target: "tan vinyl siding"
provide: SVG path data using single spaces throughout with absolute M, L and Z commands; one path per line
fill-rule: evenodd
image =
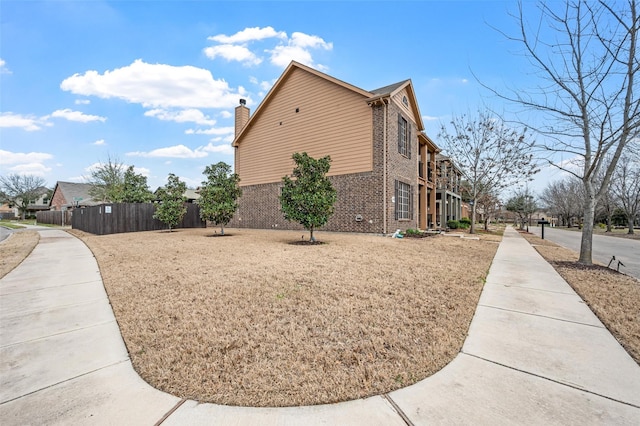
M 406 89 L 404 89 L 399 92 L 393 96 L 393 100 L 400 108 L 403 113 L 404 114 L 409 117 L 412 121 L 417 122 L 412 105 L 412 98 Z M 408 108 L 403 102 L 403 97 L 407 96 L 408 104 Z
M 291 173 L 293 166 L 291 155 L 295 152 L 306 152 L 314 158 L 331 155 L 332 164 L 329 176 L 372 171 L 372 113 L 364 96 L 327 80 L 300 69 L 294 69 L 269 100 L 268 104 L 261 107 L 260 115 L 253 118 L 249 126 L 237 142 L 236 171 L 240 175 L 242 186 L 280 181 L 283 176 Z

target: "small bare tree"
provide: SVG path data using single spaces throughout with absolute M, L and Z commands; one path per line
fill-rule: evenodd
M 567 0 L 563 2 L 540 2 L 537 11 L 524 10 L 523 2 L 519 3 L 517 18 L 519 34 L 510 38 L 520 44 L 542 82 L 538 87 L 531 90 L 518 88 L 509 93 L 493 92 L 502 98 L 542 114 L 539 124 L 530 123 L 543 137 L 544 141 L 540 146 L 547 151 L 549 163 L 573 175 L 582 181 L 586 197 L 582 214 L 584 222 L 579 261 L 584 264 L 592 264 L 592 239 L 596 204 L 606 190 L 612 175 L 628 143 L 637 136 L 640 123 L 640 102 L 638 82 L 636 78 L 640 65 L 638 54 L 638 37 L 640 22 L 636 0 L 626 0 L 619 2 L 576 0 Z M 604 169 L 602 181 L 595 184 L 600 169 Z M 561 158 L 567 154 L 572 161 L 570 167 Z M 605 162 L 608 155 L 611 161 Z
M 467 183 L 472 210 L 471 226 L 470 233 L 475 233 L 476 213 L 479 200 L 483 200 L 488 195 L 493 195 L 510 186 L 530 180 L 538 170 L 531 152 L 533 143 L 528 137 L 526 129 L 520 131 L 507 127 L 502 120 L 485 111 L 479 111 L 476 118 L 464 115 L 454 116 L 451 122 L 451 130 L 443 124 L 439 133 L 439 137 L 443 144 L 443 148 L 461 171 Z
M 41 196 L 49 190 L 43 186 L 46 184 L 44 179 L 40 177 L 32 175 L 27 175 L 12 174 L 5 176 L 0 176 L 0 189 L 1 201 L 17 206 L 22 219 L 25 219 L 26 212 L 30 203 L 34 202 Z
M 552 214 L 558 216 L 567 227 L 573 226 L 573 219 L 580 217 L 584 203 L 584 199 L 583 188 L 580 181 L 571 175 L 566 178 L 549 183 L 543 190 L 540 196 L 540 199 L 544 205 L 546 210 Z

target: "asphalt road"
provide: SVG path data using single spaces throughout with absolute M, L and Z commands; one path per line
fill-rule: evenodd
M 9 229 L 2 226 L 0 226 L 0 242 L 7 238 L 11 233 L 13 231 Z
M 611 263 L 611 267 L 615 269 L 619 260 L 624 266 L 620 265 L 620 272 L 633 276 L 640 279 L 640 240 L 635 240 L 623 238 L 599 235 L 593 235 L 593 261 L 606 265 L 608 265 L 613 255 L 617 260 Z M 562 246 L 579 253 L 581 241 L 581 232 L 571 231 L 560 228 L 553 228 L 545 227 L 545 238 Z M 539 236 L 541 235 L 541 228 L 537 226 L 531 226 L 529 231 Z

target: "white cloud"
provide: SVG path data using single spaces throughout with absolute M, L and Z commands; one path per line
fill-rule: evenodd
M 25 163 L 23 164 L 19 164 L 11 167 L 10 166 L 8 170 L 15 174 L 24 175 L 32 175 L 42 177 L 48 172 L 52 169 L 41 163 Z
M 13 73 L 6 67 L 6 61 L 0 58 L 0 74 L 9 74 Z
M 172 121 L 180 123 L 191 122 L 203 125 L 208 125 L 212 126 L 216 124 L 216 121 L 205 115 L 199 109 L 187 109 L 179 111 L 169 111 L 161 109 L 153 109 L 146 112 L 144 115 L 150 117 L 154 117 L 164 121 Z
M 0 165 L 10 165 L 24 163 L 38 162 L 42 162 L 53 158 L 52 154 L 35 152 L 25 153 L 16 153 L 4 150 L 0 150 Z
M 245 46 L 239 45 L 224 44 L 222 45 L 212 46 L 204 49 L 204 53 L 208 58 L 213 59 L 220 56 L 228 61 L 236 61 L 244 63 L 246 65 L 259 65 L 262 61 L 262 59 L 258 57 Z
M 93 142 L 93 145 L 98 146 L 102 146 L 106 145 L 106 143 L 104 139 L 100 139 Z
M 99 162 L 97 162 L 90 165 L 84 169 L 89 175 L 94 171 L 104 166 L 104 164 Z M 136 174 L 140 174 L 144 176 L 149 177 L 150 173 L 150 170 L 146 168 L 134 166 L 134 171 Z M 126 171 L 126 169 L 131 166 L 123 163 L 122 162 L 122 166 Z
M 94 115 L 88 115 L 83 113 L 79 111 L 72 111 L 71 109 L 55 110 L 51 115 L 52 117 L 61 118 L 71 121 L 81 122 L 85 123 L 93 121 L 98 121 L 105 122 L 107 118 L 103 117 Z
M 310 49 L 316 49 L 333 50 L 333 43 L 326 42 L 320 37 L 306 34 L 298 32 L 294 32 L 286 45 L 279 45 L 271 50 L 266 51 L 271 54 L 271 63 L 277 66 L 285 67 L 293 60 L 309 66 L 318 66 L 313 60 Z M 321 67 L 324 69 L 327 67 Z
M 259 90 L 258 94 L 261 98 L 262 97 L 268 92 L 275 83 L 277 79 L 274 79 L 270 81 L 265 81 L 267 80 L 260 81 L 255 77 L 250 77 L 249 81 L 253 84 L 258 86 L 260 90 Z
M 225 44 L 239 43 L 243 43 L 271 38 L 286 38 L 287 36 L 285 32 L 279 32 L 270 26 L 262 28 L 256 27 L 246 28 L 231 36 L 224 35 L 224 34 L 208 37 L 208 39 L 214 41 Z
M 86 99 L 77 99 L 73 102 L 77 105 L 86 105 L 90 104 L 90 100 Z
M 40 130 L 44 126 L 51 126 L 52 124 L 47 121 L 47 116 L 41 117 L 36 117 L 32 115 L 27 115 L 15 114 L 11 112 L 7 112 L 3 113 L 0 113 L 0 127 L 9 128 L 14 127 L 21 128 L 26 131 L 35 131 Z
M 141 175 L 148 178 L 149 176 L 150 178 L 150 169 L 142 167 L 138 167 L 134 166 L 134 173 Z
M 116 98 L 132 103 L 138 103 L 149 108 L 230 108 L 236 105 L 238 98 L 243 95 L 238 91 L 231 89 L 225 80 L 216 80 L 208 70 L 191 66 L 175 66 L 163 64 L 150 64 L 138 59 L 130 65 L 105 72 L 101 74 L 94 70 L 87 71 L 83 74 L 75 74 L 62 81 L 60 88 L 81 96 L 96 96 L 107 99 Z
M 45 166 L 44 162 L 53 158 L 51 154 L 38 152 L 22 153 L 17 153 L 4 150 L 0 150 L 0 164 L 5 172 L 27 175 L 44 176 L 46 172 L 51 171 L 50 167 Z
M 227 119 L 232 117 L 234 115 L 230 112 L 225 110 L 226 111 L 221 111 L 219 115 L 224 119 Z
M 220 128 L 198 129 L 189 129 L 185 131 L 185 134 L 193 134 L 214 135 L 222 135 L 233 134 L 236 128 L 232 127 L 218 127 Z
M 212 144 L 214 143 L 209 143 L 209 144 L 201 149 L 204 151 L 214 153 L 218 153 L 228 155 L 233 155 L 234 153 L 234 149 L 231 144 L 218 145 Z
M 286 32 L 276 30 L 271 27 L 256 27 L 245 29 L 231 36 L 222 34 L 207 38 L 220 44 L 203 49 L 205 53 L 210 59 L 221 57 L 229 61 L 237 61 L 247 65 L 259 65 L 263 59 L 254 51 L 250 50 L 248 43 L 273 38 L 279 40 L 277 45 L 264 51 L 270 54 L 270 62 L 275 66 L 286 67 L 292 60 L 324 70 L 325 66 L 315 63 L 311 52 L 318 49 L 333 50 L 332 42 L 327 42 L 319 36 L 307 34 L 300 32 L 294 32 L 289 39 Z M 253 77 L 250 82 L 257 83 Z
M 181 144 L 175 146 L 156 149 L 148 152 L 130 152 L 125 155 L 129 156 L 133 156 L 149 158 L 161 158 L 165 157 L 170 158 L 184 158 L 186 159 L 207 157 L 207 152 L 203 151 L 201 147 L 193 150 Z
M 441 119 L 439 117 L 424 115 L 423 114 L 422 119 L 425 121 L 436 121 Z

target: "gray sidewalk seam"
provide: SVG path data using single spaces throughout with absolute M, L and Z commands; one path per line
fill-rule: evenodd
M 387 393 L 380 395 L 385 399 L 386 399 L 401 418 L 406 424 L 408 426 L 414 426 L 414 424 L 399 406 L 388 393 Z
M 601 329 L 605 329 L 609 331 L 606 327 L 597 325 L 589 324 L 584 323 L 555 317 L 527 312 L 490 305 L 482 304 L 478 304 L 478 306 L 484 307 L 492 309 L 496 309 L 502 311 L 509 312 L 531 316 L 549 319 L 573 324 L 586 326 Z
M 99 371 L 118 365 L 123 363 L 130 362 L 128 355 L 127 358 L 101 367 L 66 379 L 46 386 L 41 388 L 7 400 L 0 402 L 0 406 L 7 403 L 35 394 L 39 392 L 74 380 L 82 377 L 87 376 Z
M 18 345 L 28 343 L 34 342 L 46 339 L 54 336 L 58 336 L 92 328 L 112 323 L 116 323 L 117 326 L 117 320 L 112 320 L 95 323 L 94 324 L 75 328 L 59 332 L 45 335 L 41 337 L 35 338 L 13 343 L 6 345 L 0 345 L 0 348 L 7 348 Z
M 24 316 L 32 314 L 43 313 L 49 312 L 55 310 L 74 307 L 92 303 L 98 301 L 103 301 L 106 297 L 98 297 L 100 298 L 90 299 L 78 303 L 59 305 L 49 308 L 44 308 L 29 310 L 22 311 L 18 313 L 12 314 L 5 316 L 0 316 L 1 320 L 17 318 Z M 111 304 L 107 296 L 107 303 L 111 308 Z
M 183 398 L 177 403 L 154 424 L 154 426 L 159 426 L 165 421 L 176 411 L 189 399 Z
M 619 400 L 578 386 L 552 379 L 548 377 L 537 374 L 501 363 L 489 359 L 467 352 L 461 351 L 460 353 L 486 362 L 518 372 L 545 380 L 559 385 L 564 386 L 583 392 L 598 396 L 609 400 L 618 403 L 631 407 L 640 409 L 640 406 L 635 404 Z

